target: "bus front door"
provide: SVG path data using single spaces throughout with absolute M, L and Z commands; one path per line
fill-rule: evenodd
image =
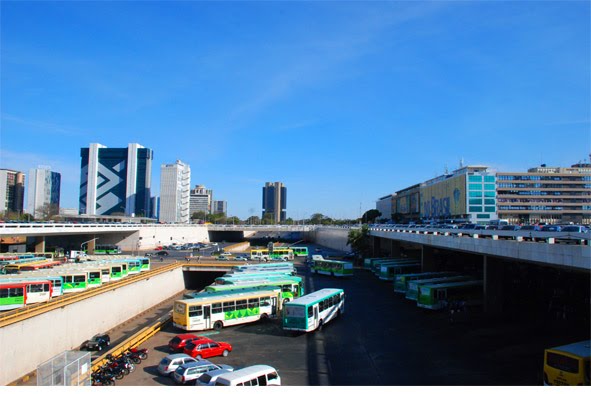
M 205 326 L 205 327 L 210 328 L 211 328 L 211 306 L 209 305 L 205 305 L 207 306 L 203 306 L 203 318 Z
M 314 327 L 317 328 L 318 326 L 318 305 L 314 305 Z

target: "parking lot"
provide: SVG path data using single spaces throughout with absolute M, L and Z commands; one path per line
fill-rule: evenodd
M 354 278 L 336 278 L 312 275 L 301 261 L 296 264 L 299 275 L 303 277 L 307 293 L 326 287 L 344 288 L 346 295 L 346 312 L 336 320 L 327 324 L 321 331 L 295 335 L 283 331 L 278 320 L 225 328 L 218 332 L 211 331 L 200 333 L 212 339 L 231 343 L 234 349 L 227 358 L 217 357 L 209 361 L 231 365 L 237 368 L 257 364 L 269 364 L 279 371 L 283 384 L 288 386 L 331 385 L 395 386 L 400 385 L 540 385 L 543 350 L 547 347 L 580 340 L 581 330 L 571 327 L 553 327 L 535 322 L 506 322 L 501 319 L 494 321 L 484 319 L 476 312 L 468 322 L 461 324 L 449 324 L 446 313 L 423 310 L 400 295 L 394 294 L 391 283 L 380 281 L 366 270 L 356 269 Z M 150 349 L 150 355 L 134 373 L 117 382 L 121 386 L 175 385 L 171 378 L 159 376 L 155 366 L 168 353 L 167 342 L 181 331 L 169 325 L 143 345 Z

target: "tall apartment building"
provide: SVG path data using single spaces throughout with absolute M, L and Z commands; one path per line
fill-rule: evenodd
M 211 189 L 207 189 L 202 185 L 196 185 L 194 189 L 191 189 L 190 194 L 190 207 L 189 211 L 191 216 L 196 212 L 203 212 L 207 214 L 212 213 L 212 206 L 213 192 Z
M 0 214 L 11 212 L 14 212 L 20 214 L 23 212 L 24 198 L 24 192 L 25 174 L 18 171 L 7 169 L 0 169 Z
M 263 211 L 262 213 L 263 219 L 267 213 L 271 215 L 275 223 L 278 223 L 286 220 L 286 208 L 287 188 L 280 182 L 266 182 L 262 192 L 262 205 Z
M 591 224 L 591 163 L 574 164 L 570 167 L 548 167 L 544 165 L 530 169 L 526 172 L 502 172 L 497 173 L 497 206 L 499 218 L 508 220 L 513 223 L 537 223 L 541 222 L 554 223 L 560 223 L 569 222 L 585 224 Z
M 116 215 L 150 217 L 151 181 L 151 169 L 153 157 L 153 151 L 136 143 L 130 143 L 127 148 L 110 148 L 93 142 L 90 147 L 81 149 L 81 172 L 79 210 L 80 214 L 99 215 Z
M 222 200 L 217 200 L 219 201 L 213 201 L 212 207 L 213 205 L 212 213 L 215 214 L 223 214 L 227 216 L 227 202 Z
M 178 160 L 173 164 L 165 164 L 161 165 L 160 189 L 160 212 L 159 219 L 161 222 L 174 223 L 188 223 L 190 218 L 189 212 L 190 192 L 190 180 L 191 174 L 189 165 Z
M 54 172 L 48 167 L 40 167 L 30 170 L 27 185 L 27 206 L 26 211 L 36 219 L 46 219 L 52 216 L 60 213 L 60 196 L 61 174 Z

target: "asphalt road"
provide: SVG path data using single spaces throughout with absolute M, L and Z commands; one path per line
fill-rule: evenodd
M 278 321 L 272 321 L 225 328 L 218 332 L 211 331 L 198 334 L 231 343 L 234 349 L 227 358 L 219 357 L 209 360 L 231 365 L 237 368 L 257 364 L 269 364 L 279 371 L 284 385 L 291 386 L 325 385 L 340 386 L 358 385 L 365 386 L 457 386 L 476 385 L 495 386 L 540 385 L 543 351 L 546 347 L 579 340 L 580 331 L 565 327 L 548 327 L 535 322 L 517 323 L 484 320 L 478 313 L 472 313 L 472 319 L 462 324 L 450 325 L 446 313 L 423 310 L 394 292 L 391 283 L 379 281 L 374 275 L 362 269 L 356 269 L 354 278 L 333 278 L 310 274 L 304 264 L 298 264 L 298 273 L 304 278 L 306 293 L 327 287 L 344 288 L 346 293 L 346 313 L 317 332 L 295 335 L 283 332 Z M 159 376 L 156 367 L 161 358 L 168 354 L 167 342 L 181 331 L 169 326 L 144 344 L 150 351 L 150 355 L 134 373 L 117 382 L 121 386 L 143 386 L 174 385 L 172 379 Z

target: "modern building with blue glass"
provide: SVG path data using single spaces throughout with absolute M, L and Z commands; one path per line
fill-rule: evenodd
M 97 215 L 113 215 L 150 217 L 151 193 L 151 171 L 153 156 L 152 150 L 135 143 L 130 143 L 127 148 L 110 148 L 93 142 L 90 147 L 81 149 L 81 173 L 79 207 L 80 214 Z

